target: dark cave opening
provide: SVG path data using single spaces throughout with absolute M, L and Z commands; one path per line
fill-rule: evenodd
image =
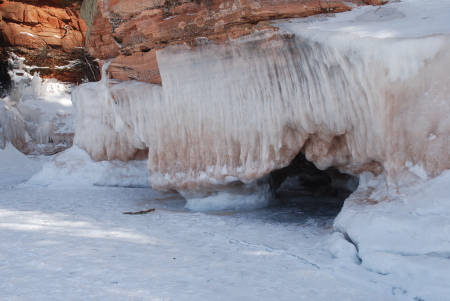
M 0 98 L 3 98 L 7 96 L 11 86 L 11 79 L 9 73 L 8 74 L 10 67 L 9 69 L 8 55 L 4 49 L 0 52 Z
M 359 181 L 357 177 L 347 174 L 339 172 L 336 168 L 332 167 L 322 170 L 318 169 L 314 164 L 306 159 L 305 155 L 299 153 L 288 166 L 278 170 L 273 171 L 271 174 L 273 183 L 272 186 L 275 191 L 277 196 L 290 195 L 306 196 L 327 197 L 347 198 L 352 192 L 356 190 Z
M 313 225 L 323 228 L 330 228 L 335 218 L 341 210 L 345 200 L 358 186 L 359 180 L 357 177 L 339 172 L 336 168 L 332 167 L 325 170 L 318 169 L 313 163 L 308 161 L 302 153 L 299 153 L 287 167 L 271 172 L 272 184 L 278 204 L 265 209 L 264 218 L 273 222 L 282 223 L 292 223 L 304 226 Z

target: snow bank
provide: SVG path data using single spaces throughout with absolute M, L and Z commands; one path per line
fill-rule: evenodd
M 27 183 L 32 185 L 51 186 L 73 187 L 97 185 L 100 186 L 140 187 L 150 187 L 148 180 L 148 171 L 146 165 L 147 161 L 135 161 L 123 162 L 115 160 L 109 161 L 96 162 L 92 160 L 88 153 L 76 146 L 74 146 L 54 156 L 51 162 L 45 164 L 42 171 L 31 178 Z
M 425 300 L 442 300 L 428 297 L 439 295 L 446 296 L 450 295 L 450 239 L 450 191 L 448 187 L 450 180 L 450 171 L 446 171 L 438 177 L 424 181 L 418 181 L 413 185 L 401 187 L 388 186 L 383 176 L 375 177 L 369 174 L 364 174 L 360 181 L 360 186 L 354 194 L 347 199 L 341 212 L 335 220 L 334 228 L 345 235 L 358 248 L 358 255 L 362 262 L 363 267 L 386 276 L 391 281 L 401 283 L 404 288 L 414 294 L 421 296 Z M 332 248 L 336 248 L 336 244 L 332 244 Z

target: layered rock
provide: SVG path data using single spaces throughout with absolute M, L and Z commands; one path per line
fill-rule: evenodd
M 74 1 L 56 1 L 0 1 L 0 41 L 2 48 L 8 52 L 13 52 L 26 58 L 28 65 L 42 67 L 41 74 L 44 78 L 56 78 L 65 81 L 80 83 L 86 75 L 80 75 L 81 71 L 75 68 L 65 68 L 64 72 L 55 67 L 67 66 L 71 61 L 80 60 L 84 62 L 88 57 L 84 54 L 84 50 L 87 26 L 84 21 L 79 15 L 79 8 L 76 4 L 68 6 L 62 5 L 66 2 L 69 3 Z M 88 73 L 93 81 L 97 75 Z M 2 59 L 6 59 L 4 54 Z
M 125 80 L 133 79 L 155 83 L 161 83 L 161 79 L 155 53 L 167 46 L 185 44 L 195 48 L 197 38 L 205 37 L 213 41 L 221 42 L 250 34 L 258 30 L 271 29 L 277 30 L 274 26 L 268 23 L 269 20 L 309 16 L 317 14 L 343 12 L 351 9 L 351 5 L 372 4 L 381 4 L 378 0 L 363 1 L 359 0 L 343 1 L 290 0 L 276 1 L 262 1 L 242 0 L 238 1 L 220 0 L 213 0 L 197 1 L 189 0 L 175 1 L 171 0 L 121 1 L 110 1 L 98 0 L 97 3 L 91 0 L 84 3 L 85 8 L 84 14 L 92 23 L 88 45 L 89 51 L 92 56 L 103 59 L 115 58 L 108 70 L 114 78 Z
M 25 46 L 28 48 L 37 48 L 47 46 L 59 46 L 68 52 L 73 51 L 80 47 L 84 47 L 84 34 L 87 28 L 85 23 L 74 10 L 68 8 L 64 9 L 59 7 L 42 6 L 40 7 L 20 2 L 8 1 L 3 1 L 0 5 L 1 26 L 2 30 L 1 32 L 4 43 L 4 46 Z

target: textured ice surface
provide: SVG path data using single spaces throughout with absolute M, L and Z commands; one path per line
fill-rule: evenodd
M 71 102 L 70 93 L 72 89 L 72 85 L 64 84 L 53 80 L 35 81 L 35 78 L 41 79 L 36 75 L 32 79 L 33 84 L 27 88 L 32 94 L 24 94 L 20 102 L 16 105 L 19 112 L 20 112 L 27 124 L 27 131 L 35 143 L 39 145 L 51 144 L 55 145 L 55 150 L 57 149 L 56 145 L 65 143 L 65 147 L 70 147 L 73 143 L 74 129 L 75 109 Z
M 0 300 L 58 301 L 62 300 L 255 300 L 330 300 L 371 301 L 390 300 L 392 286 L 381 281 L 383 277 L 360 268 L 355 272 L 344 270 L 329 252 L 327 242 L 331 229 L 321 224 L 329 225 L 337 212 L 334 208 L 329 215 L 302 213 L 302 207 L 298 208 L 298 219 L 285 224 L 271 218 L 275 215 L 280 216 L 274 208 L 234 215 L 213 215 L 189 212 L 183 209 L 184 200 L 178 195 L 162 195 L 149 188 L 137 188 L 78 186 L 71 182 L 57 186 L 17 185 L 32 174 L 20 161 L 16 166 L 22 166 L 21 173 L 11 173 L 11 169 L 0 165 Z M 142 215 L 127 215 L 122 213 L 145 210 L 156 208 L 154 212 Z
M 95 83 L 87 83 L 75 88 L 72 94 L 72 100 L 77 112 L 75 123 L 75 134 L 74 143 L 79 146 L 88 151 L 91 156 L 96 160 L 109 160 L 118 159 L 124 161 L 134 159 L 139 156 L 140 150 L 145 149 L 146 145 L 140 135 L 147 133 L 150 128 L 145 122 L 151 119 L 152 116 L 147 114 L 151 109 L 153 103 L 156 102 L 153 91 L 155 88 L 157 97 L 161 87 L 148 84 L 148 85 L 136 82 L 129 83 L 125 92 L 134 95 L 120 102 L 112 98 L 109 85 L 110 84 L 105 71 L 109 64 L 109 62 L 102 67 L 102 81 Z M 119 112 L 119 109 L 124 107 L 133 109 L 133 112 L 126 112 L 128 118 L 126 124 L 123 118 L 124 112 Z M 132 124 L 132 120 L 138 120 L 142 126 L 148 126 L 140 131 L 138 125 Z M 126 100 L 133 99 L 131 104 Z M 134 97 L 137 93 L 141 98 Z M 139 88 L 144 86 L 144 90 Z
M 274 192 L 270 189 L 269 178 L 238 186 L 225 189 L 223 191 L 215 192 L 210 195 L 206 195 L 202 197 L 194 195 L 187 194 L 183 191 L 180 193 L 186 198 L 187 202 L 185 208 L 195 211 L 236 210 L 254 210 L 266 207 L 271 204 L 275 204 L 275 199 Z

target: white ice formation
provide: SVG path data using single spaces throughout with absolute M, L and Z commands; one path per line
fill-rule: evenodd
M 8 99 L 0 99 L 0 149 L 4 149 L 9 141 L 18 149 L 23 150 L 27 150 L 27 140 L 26 133 L 25 129 L 26 127 L 25 123 L 16 108 L 13 107 Z
M 442 0 L 424 3 L 408 0 L 379 7 L 363 7 L 332 17 L 307 18 L 276 23 L 279 31 L 263 31 L 221 44 L 199 39 L 199 45 L 193 49 L 183 46 L 170 47 L 156 53 L 164 86 L 135 82 L 111 83 L 105 76 L 101 82 L 82 85 L 75 90 L 73 97 L 77 110 L 75 143 L 89 152 L 95 160 L 116 159 L 127 160 L 135 158 L 148 148 L 148 163 L 151 185 L 158 190 L 175 190 L 190 198 L 206 197 L 228 189 L 248 191 L 255 187 L 254 181 L 262 179 L 273 170 L 286 166 L 301 151 L 322 170 L 333 165 L 346 173 L 358 174 L 367 170 L 376 175 L 383 173 L 386 179 L 395 186 L 407 185 L 423 179 L 407 167 L 407 163 L 422 167 L 426 176 L 434 177 L 450 167 L 448 156 L 450 143 L 450 96 L 448 92 L 450 63 L 449 9 Z
M 73 145 L 75 110 L 71 102 L 70 93 L 73 86 L 49 79 L 43 80 L 36 71 L 32 76 L 30 71 L 34 68 L 23 64 L 24 59 L 11 53 L 11 58 L 9 62 L 11 68 L 9 72 L 12 83 L 10 96 L 0 100 L 0 147 L 4 147 L 6 141 L 11 141 L 15 147 L 25 153 L 44 154 L 53 154 Z

